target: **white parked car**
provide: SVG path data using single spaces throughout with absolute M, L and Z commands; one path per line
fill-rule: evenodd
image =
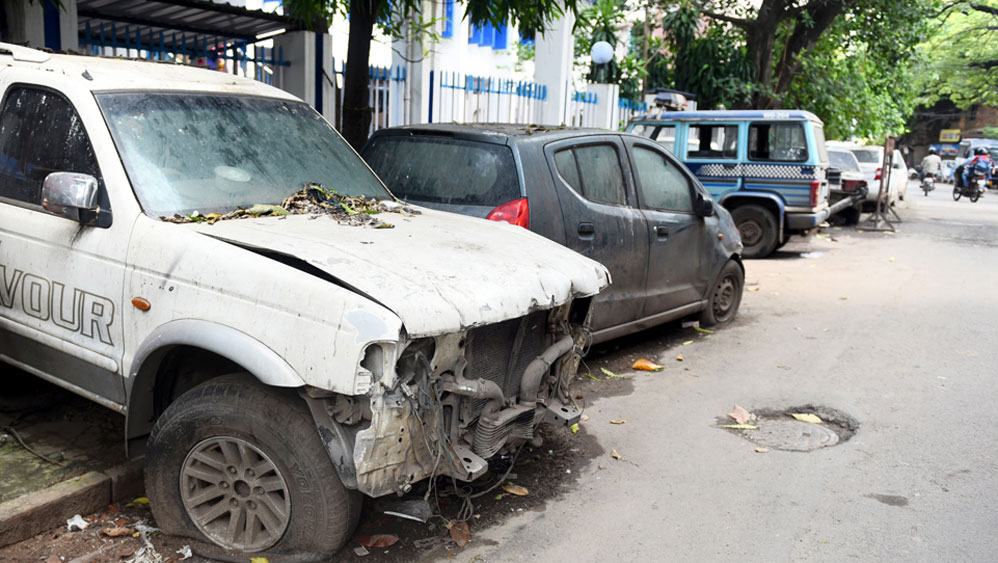
M 0 359 L 125 415 L 129 454 L 146 458 L 146 488 L 157 524 L 168 533 L 200 538 L 228 549 L 267 554 L 274 560 L 330 556 L 348 540 L 359 515 L 361 497 L 406 492 L 418 481 L 445 474 L 466 482 L 485 474 L 489 458 L 537 438 L 536 429 L 545 417 L 571 425 L 581 414 L 566 389 L 587 343 L 591 298 L 610 282 L 605 267 L 523 228 L 400 204 L 322 116 L 286 92 L 229 74 L 156 63 L 55 55 L 0 43 L 0 150 L 5 156 L 0 189 Z
M 841 143 L 834 143 L 835 148 L 844 148 L 851 151 L 856 157 L 866 178 L 869 190 L 867 197 L 867 203 L 875 203 L 880 188 L 884 155 L 884 146 L 860 145 Z M 889 175 L 888 200 L 892 206 L 898 199 L 903 200 L 906 194 L 908 175 L 908 170 L 900 151 L 895 149 L 893 155 L 893 168 Z

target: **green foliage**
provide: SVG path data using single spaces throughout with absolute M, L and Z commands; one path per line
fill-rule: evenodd
M 683 1 L 663 18 L 662 25 L 667 34 L 671 58 L 667 78 L 672 82 L 670 87 L 696 94 L 699 107 L 708 109 L 723 105 L 728 107 L 746 102 L 751 91 L 753 75 L 753 70 L 745 49 L 744 33 L 726 26 L 718 25 L 704 26 L 698 5 L 690 1 Z M 666 84 L 651 84 L 656 87 Z
M 830 139 L 842 139 L 854 136 L 865 138 L 880 138 L 887 134 L 897 135 L 904 132 L 907 119 L 912 113 L 919 90 L 915 71 L 918 61 L 917 44 L 927 31 L 927 18 L 932 5 L 926 2 L 886 0 L 869 0 L 855 6 L 835 22 L 812 50 L 800 58 L 801 70 L 782 100 L 784 106 L 812 111 L 825 122 L 826 136 Z
M 960 109 L 966 109 L 974 104 L 998 106 L 998 3 L 993 0 L 981 0 L 971 3 L 961 1 L 950 2 L 943 8 L 941 17 L 936 20 L 932 35 L 922 45 L 925 61 L 918 74 L 921 93 L 917 101 L 921 106 L 930 106 L 941 98 L 948 98 Z

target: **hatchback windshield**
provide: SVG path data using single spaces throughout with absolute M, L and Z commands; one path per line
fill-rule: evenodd
M 860 171 L 860 168 L 856 159 L 851 152 L 844 151 L 828 151 L 831 166 L 835 167 L 843 171 Z
M 375 138 L 364 150 L 364 157 L 382 180 L 391 187 L 394 194 L 404 200 L 455 205 L 495 206 L 521 197 L 519 183 L 511 150 L 503 145 L 430 136 L 410 137 L 383 136 Z
M 225 212 L 258 204 L 278 204 L 309 182 L 319 183 L 342 194 L 386 199 L 392 197 L 363 162 L 316 112 L 302 102 L 254 97 L 210 94 L 141 92 L 98 94 L 97 99 L 104 114 L 136 195 L 146 213 L 155 216 L 192 213 Z
M 859 162 L 868 164 L 875 163 L 880 163 L 882 160 L 881 154 L 878 150 L 872 149 L 855 149 L 851 151 L 856 157 Z

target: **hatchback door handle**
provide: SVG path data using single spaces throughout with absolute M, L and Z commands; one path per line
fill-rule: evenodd
M 595 228 L 593 223 L 587 222 L 581 222 L 578 226 L 578 231 L 579 235 L 584 236 L 593 236 L 595 233 Z
M 659 225 L 655 227 L 656 236 L 661 240 L 667 239 L 669 235 L 669 231 L 667 226 L 663 225 Z

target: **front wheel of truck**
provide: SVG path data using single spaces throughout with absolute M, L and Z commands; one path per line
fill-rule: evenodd
M 343 487 L 319 437 L 308 409 L 292 391 L 269 388 L 246 375 L 218 377 L 189 390 L 170 405 L 159 419 L 150 435 L 145 466 L 146 490 L 155 519 L 163 532 L 205 540 L 228 550 L 296 558 L 327 559 L 347 542 L 359 519 L 362 496 Z
M 736 227 L 739 231 L 743 245 L 743 257 L 748 258 L 762 258 L 771 254 L 777 247 L 779 236 L 776 219 L 770 211 L 758 205 L 742 205 L 731 210 L 731 215 Z

